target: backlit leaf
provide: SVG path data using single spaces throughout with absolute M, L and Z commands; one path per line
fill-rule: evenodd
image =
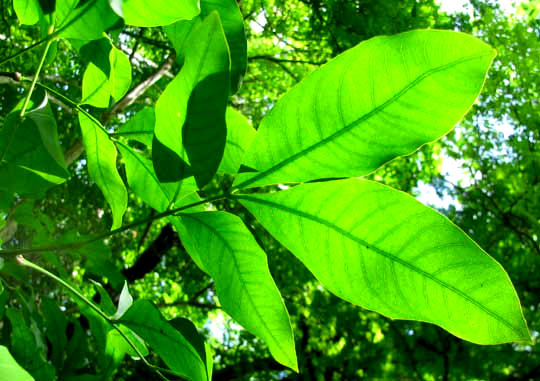
M 244 153 L 248 148 L 255 136 L 256 132 L 246 117 L 232 107 L 228 107 L 226 113 L 227 133 L 227 137 L 225 149 L 218 171 L 231 174 L 237 174 L 243 159 Z
M 0 373 L 6 380 L 15 381 L 34 381 L 34 378 L 16 362 L 5 346 L 0 346 Z
M 56 1 L 56 29 L 63 29 L 60 33 L 60 37 L 80 40 L 95 40 L 103 37 L 103 32 L 115 24 L 119 20 L 109 5 L 108 0 L 91 0 L 87 1 L 71 0 Z
M 32 25 L 36 24 L 39 20 L 41 13 L 42 13 L 39 2 L 38 0 L 13 0 L 13 7 L 21 24 Z
M 223 212 L 205 212 L 181 215 L 186 234 L 181 235 L 184 244 L 189 253 L 195 252 L 210 276 L 214 279 L 218 297 L 224 310 L 249 331 L 262 339 L 268 346 L 274 358 L 282 364 L 297 370 L 297 363 L 293 335 L 285 305 L 269 271 L 266 256 L 239 217 Z
M 323 178 L 350 177 L 366 175 L 397 156 L 410 154 L 424 144 L 439 138 L 450 131 L 469 109 L 481 90 L 486 72 L 496 53 L 491 47 L 470 35 L 450 31 L 428 30 L 416 30 L 388 37 L 377 37 L 364 42 L 340 55 L 310 75 L 286 94 L 264 118 L 253 143 L 246 154 L 243 164 L 258 172 L 241 174 L 236 182 L 238 188 L 276 183 L 299 182 Z
M 201 0 L 201 16 L 204 17 L 213 11 L 217 11 L 220 16 L 230 52 L 231 66 L 231 93 L 236 93 L 240 86 L 247 67 L 247 44 L 244 27 L 244 19 L 236 0 Z
M 86 153 L 88 169 L 90 176 L 101 190 L 106 200 L 111 207 L 113 216 L 112 230 L 121 226 L 122 222 L 122 217 L 127 207 L 127 192 L 124 184 L 118 172 L 116 165 L 117 152 L 114 143 L 109 139 L 108 134 L 96 125 L 92 120 L 82 113 L 79 113 L 79 120 L 83 137 L 83 141 Z
M 396 319 L 418 320 L 437 324 L 460 338 L 481 344 L 494 344 L 516 341 L 530 341 L 516 292 L 503 268 L 463 232 L 445 217 L 406 194 L 372 181 L 351 179 L 300 185 L 289 190 L 265 195 L 260 194 L 242 195 L 237 197 L 272 235 L 302 261 L 305 265 L 328 290 L 347 301 Z
M 124 18 L 125 23 L 128 25 L 148 27 L 159 26 L 171 24 L 179 20 L 189 20 L 201 13 L 198 6 L 199 0 L 183 0 L 179 1 L 157 0 L 150 1 L 146 0 L 109 0 L 112 7 L 119 16 Z

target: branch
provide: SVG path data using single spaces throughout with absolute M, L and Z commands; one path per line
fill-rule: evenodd
M 168 223 L 161 231 L 159 235 L 141 255 L 137 259 L 134 265 L 122 271 L 128 282 L 132 282 L 138 279 L 142 279 L 145 275 L 154 270 L 154 269 L 159 263 L 163 255 L 175 245 L 181 244 L 176 233 Z
M 131 90 L 118 102 L 112 107 L 110 111 L 104 113 L 102 117 L 102 123 L 105 124 L 122 111 L 131 105 L 153 85 L 169 72 L 175 60 L 175 55 L 170 55 L 162 64 L 158 69 L 145 80 Z

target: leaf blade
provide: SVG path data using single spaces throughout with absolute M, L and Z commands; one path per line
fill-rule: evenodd
M 127 192 L 124 184 L 118 172 L 116 165 L 117 151 L 115 145 L 109 138 L 108 134 L 100 128 L 96 126 L 94 122 L 84 114 L 79 113 L 79 120 L 81 128 L 84 145 L 87 157 L 88 170 L 91 177 L 102 192 L 106 200 L 112 209 L 113 219 L 112 230 L 121 226 L 123 214 L 127 208 Z
M 450 131 L 469 109 L 482 88 L 486 71 L 494 56 L 494 50 L 486 44 L 468 35 L 447 31 L 425 30 L 412 31 L 389 37 L 377 37 L 362 43 L 340 55 L 313 73 L 282 98 L 263 120 L 253 143 L 246 154 L 244 164 L 259 171 L 240 175 L 235 183 L 236 188 L 288 182 L 301 182 L 321 178 L 364 176 L 396 157 L 412 153 L 422 145 L 437 139 Z
M 394 318 L 424 321 L 436 324 L 461 338 L 480 344 L 494 344 L 512 341 L 529 341 L 528 332 L 514 288 L 502 267 L 446 218 L 407 195 L 377 183 L 364 180 L 344 180 L 301 185 L 290 190 L 266 195 L 238 196 L 240 200 L 278 240 L 293 252 L 331 292 L 350 302 Z M 325 210 L 324 205 L 334 205 Z M 423 297 L 417 297 L 420 289 Z M 288 218 L 288 223 L 284 223 L 284 217 Z
M 236 216 L 223 212 L 204 212 L 198 213 L 183 214 L 181 218 L 187 234 L 182 235 L 183 241 L 190 252 L 195 252 L 203 267 L 215 281 L 217 293 L 224 310 L 248 330 L 264 340 L 276 360 L 294 370 L 298 370 L 292 330 L 286 308 L 269 271 L 266 256 L 242 221 Z
M 159 142 L 176 153 L 190 168 L 200 188 L 209 182 L 216 172 L 223 155 L 226 138 L 226 130 L 225 113 L 229 90 L 229 55 L 227 44 L 218 14 L 213 12 L 191 32 L 186 45 L 187 54 L 181 71 L 169 84 L 156 103 L 156 118 L 155 135 Z M 177 180 L 185 177 L 189 169 L 185 168 L 184 173 L 179 173 Z M 158 175 L 163 171 L 155 170 Z

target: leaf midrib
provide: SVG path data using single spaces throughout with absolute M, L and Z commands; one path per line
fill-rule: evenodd
M 235 198 L 242 200 L 242 199 L 276 208 L 297 216 L 305 218 L 325 226 L 339 233 L 353 241 L 358 243 L 363 246 L 368 250 L 371 250 L 400 265 L 427 278 L 442 287 L 451 291 L 498 321 L 522 337 L 522 333 L 520 329 L 515 327 L 509 322 L 506 319 L 455 287 L 439 279 L 431 274 L 396 256 L 367 242 L 360 238 L 352 234 L 331 222 L 311 214 L 283 205 L 271 201 L 243 195 L 236 195 Z
M 339 137 L 365 121 L 376 115 L 401 97 L 425 79 L 436 73 L 473 60 L 487 57 L 491 54 L 484 53 L 463 57 L 446 64 L 428 70 L 420 75 L 386 101 L 360 117 L 327 137 L 287 158 L 255 176 L 235 186 L 234 189 L 242 189 L 252 184 L 313 151 Z

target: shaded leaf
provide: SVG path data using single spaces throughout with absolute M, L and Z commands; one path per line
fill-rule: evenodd
M 12 329 L 11 334 L 11 350 L 14 357 L 20 365 L 38 380 L 46 381 L 55 379 L 55 370 L 53 366 L 46 361 L 44 354 L 38 346 L 34 335 L 26 323 L 21 310 L 16 310 L 12 308 L 6 310 L 6 314 L 11 324 Z
M 218 11 L 227 40 L 230 53 L 231 65 L 230 75 L 231 79 L 230 83 L 231 85 L 230 90 L 232 94 L 236 93 L 240 87 L 247 68 L 247 42 L 245 34 L 243 17 L 236 0 L 201 0 L 201 17 L 204 17 L 214 11 Z
M 226 138 L 225 112 L 229 89 L 229 54 L 223 30 L 217 13 L 212 13 L 192 32 L 186 44 L 187 55 L 181 71 L 169 84 L 156 103 L 156 116 L 155 137 L 164 145 L 176 153 L 185 163 L 190 165 L 190 173 L 194 175 L 199 188 L 209 182 L 216 172 L 223 155 Z M 186 167 L 178 175 L 177 180 L 187 176 L 188 171 Z M 162 170 L 166 173 L 172 173 L 166 169 Z M 162 171 L 156 170 L 157 175 Z M 167 165 L 164 161 L 160 165 Z
M 246 117 L 232 107 L 228 107 L 226 113 L 227 135 L 225 150 L 218 171 L 231 174 L 236 174 L 238 171 L 242 162 L 244 154 L 255 137 L 256 131 L 251 125 Z
M 68 324 L 66 317 L 55 302 L 49 299 L 42 299 L 41 309 L 44 317 L 46 330 L 45 334 L 52 346 L 52 351 L 50 355 L 50 358 L 56 369 L 62 369 L 64 361 L 64 353 L 68 342 L 66 334 L 67 322 Z
M 19 113 L 22 102 L 6 117 L 3 127 L 0 132 L 0 189 L 13 193 L 18 193 L 22 195 L 30 195 L 40 193 L 54 185 L 63 183 L 69 177 L 59 143 L 56 122 L 49 105 L 45 92 L 36 91 L 29 105 L 29 110 L 22 122 Z
M 366 175 L 397 156 L 410 154 L 424 144 L 439 138 L 450 131 L 469 109 L 481 90 L 486 72 L 496 53 L 491 47 L 470 35 L 450 31 L 428 30 L 416 30 L 389 37 L 377 37 L 364 42 L 340 55 L 307 77 L 284 96 L 264 118 L 253 143 L 246 154 L 243 164 L 259 172 L 240 175 L 235 183 L 238 188 L 289 182 L 302 182 L 323 178 L 349 177 Z
M 130 140 L 134 140 L 144 145 L 148 148 L 152 148 L 152 141 L 155 122 L 155 116 L 154 109 L 150 107 L 147 107 L 138 112 L 116 131 L 116 135 L 120 135 Z
M 170 369 L 183 375 L 189 379 L 196 380 L 207 380 L 206 365 L 191 344 L 170 324 L 165 319 L 153 304 L 145 300 L 137 300 L 118 321 L 132 330 L 146 342 L 162 359 Z
M 240 201 L 275 238 L 296 255 L 326 288 L 343 299 L 395 319 L 408 319 L 434 323 L 463 339 L 480 344 L 495 344 L 514 341 L 529 341 L 529 335 L 515 290 L 503 268 L 463 232 L 445 217 L 406 194 L 372 181 L 353 179 L 300 185 L 286 191 L 263 195 L 256 194 L 238 196 Z

